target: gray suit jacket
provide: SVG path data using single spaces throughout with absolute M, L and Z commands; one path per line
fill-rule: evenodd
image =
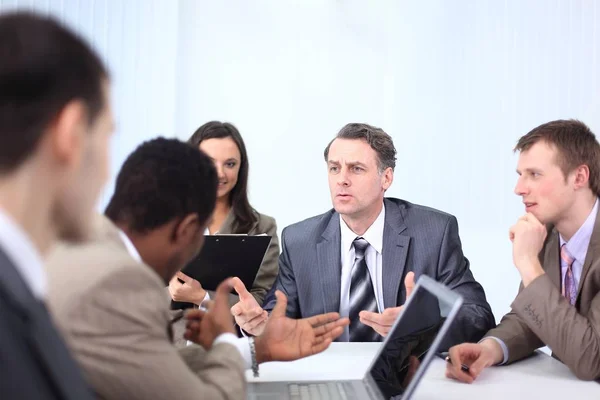
M 58 246 L 48 259 L 50 307 L 69 346 L 83 369 L 88 380 L 101 398 L 108 399 L 238 399 L 245 399 L 245 364 L 237 349 L 229 344 L 219 344 L 206 351 L 195 345 L 179 351 L 172 345 L 169 310 L 162 279 L 148 266 L 133 259 L 129 254 L 114 225 L 102 216 L 95 231 L 94 238 L 84 244 Z
M 495 323 L 491 309 L 486 300 L 484 290 L 475 280 L 469 268 L 469 263 L 462 253 L 456 218 L 440 211 L 393 198 L 384 198 L 385 220 L 382 255 L 383 281 L 383 299 L 385 308 L 401 306 L 405 301 L 404 278 L 407 272 L 414 271 L 416 280 L 423 274 L 443 283 L 464 297 L 464 304 L 442 347 L 446 348 L 456 343 L 479 340 Z M 302 318 L 322 313 L 339 311 L 341 283 L 341 239 L 339 214 L 332 209 L 326 213 L 289 226 L 282 232 L 282 253 L 280 257 L 280 272 L 275 286 L 288 296 L 287 315 L 294 318 Z M 271 310 L 275 302 L 271 292 L 264 305 L 264 309 Z
M 575 306 L 574 308 L 561 294 L 560 241 L 558 232 L 551 226 L 543 248 L 538 257 L 546 274 L 536 279 L 525 289 L 521 283 L 519 292 L 512 305 L 512 311 L 503 317 L 498 327 L 488 332 L 486 336 L 492 336 L 502 339 L 507 346 L 509 355 L 508 362 L 514 362 L 531 354 L 537 348 L 547 345 L 552 349 L 554 357 L 564 362 L 578 378 L 587 380 L 600 379 L 600 215 L 596 219 L 581 276 Z
M 5 399 L 70 399 L 74 400 L 94 398 L 75 361 L 69 353 L 66 346 L 55 327 L 45 307 L 32 293 L 13 264 L 0 249 L 0 371 L 0 398 Z

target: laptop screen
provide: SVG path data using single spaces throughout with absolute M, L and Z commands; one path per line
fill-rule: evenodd
M 418 285 L 390 334 L 369 372 L 372 379 L 386 399 L 396 397 L 400 398 L 411 382 L 415 378 L 423 360 L 430 349 L 440 329 L 455 306 L 455 302 L 452 297 L 444 300 L 443 296 L 438 296 L 422 285 Z

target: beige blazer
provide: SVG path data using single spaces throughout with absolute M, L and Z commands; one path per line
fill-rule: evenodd
M 99 217 L 93 238 L 83 244 L 58 246 L 48 258 L 49 288 L 49 306 L 59 327 L 91 386 L 102 399 L 245 399 L 244 363 L 237 349 L 229 344 L 218 344 L 208 351 L 194 345 L 178 351 L 171 343 L 170 315 L 167 300 L 164 295 L 164 282 L 149 266 L 135 261 L 129 254 L 115 226 L 103 217 Z
M 578 378 L 588 380 L 600 378 L 600 216 L 595 222 L 580 281 L 575 307 L 571 306 L 561 294 L 560 249 L 559 234 L 553 227 L 549 227 L 549 233 L 539 257 L 546 274 L 535 280 L 525 289 L 521 283 L 518 295 L 512 304 L 512 311 L 503 317 L 499 325 L 485 335 L 501 338 L 508 347 L 509 363 L 523 358 L 529 355 L 536 349 L 545 345 L 551 348 L 554 356 L 566 364 Z

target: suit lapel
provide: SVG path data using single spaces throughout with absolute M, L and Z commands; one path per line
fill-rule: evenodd
M 600 253 L 600 219 L 598 216 L 600 213 L 598 213 L 594 225 L 588 248 L 579 283 L 577 298 L 577 302 L 581 296 L 582 288 L 584 280 L 585 282 L 586 276 L 590 270 L 593 263 Z
M 35 299 L 31 291 L 17 271 L 12 261 L 8 259 L 4 252 L 0 248 L 0 289 L 7 293 L 7 299 L 10 303 L 11 306 L 25 317 L 27 317 L 30 312 L 30 308 Z
M 76 364 L 70 355 L 63 340 L 59 335 L 43 303 L 35 298 L 17 271 L 13 264 L 0 249 L 0 283 L 2 290 L 6 291 L 9 298 L 16 311 L 22 314 L 24 326 L 23 338 L 28 341 L 33 355 L 37 360 L 43 372 L 48 378 L 48 382 L 57 392 L 62 394 L 61 398 L 88 398 L 89 394 L 82 377 Z M 5 285 L 4 282 L 10 282 L 10 285 Z
M 386 308 L 398 306 L 398 291 L 401 290 L 401 282 L 405 267 L 410 241 L 410 237 L 402 233 L 406 230 L 403 213 L 404 211 L 403 206 L 399 206 L 388 200 L 384 200 L 385 212 L 385 222 L 383 236 L 382 261 L 382 267 L 384 307 Z
M 32 318 L 29 325 L 31 329 L 29 333 L 30 337 L 39 357 L 40 364 L 44 365 L 47 374 L 52 377 L 52 381 L 57 390 L 63 393 L 64 398 L 70 398 L 72 394 L 75 398 L 81 398 L 83 394 L 87 399 L 88 390 L 85 386 L 83 378 L 76 364 L 50 318 L 50 316 L 43 304 L 39 303 L 33 307 Z
M 321 284 L 324 312 L 338 312 L 340 307 L 341 275 L 341 238 L 339 214 L 334 213 L 322 235 L 321 239 L 317 244 L 317 262 Z M 333 305 L 333 309 L 329 308 Z
M 549 233 L 550 237 L 548 239 L 547 245 L 545 246 L 544 263 L 545 265 L 543 266 L 545 271 L 548 275 L 552 282 L 557 288 L 561 289 L 561 272 L 560 261 L 559 252 L 560 254 L 559 237 L 558 232 L 554 229 Z
M 233 232 L 234 214 L 232 210 L 230 210 L 226 218 L 222 224 L 219 228 L 217 234 L 232 234 Z

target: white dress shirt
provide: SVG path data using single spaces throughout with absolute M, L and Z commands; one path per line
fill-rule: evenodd
M 373 223 L 361 237 L 365 239 L 369 244 L 365 252 L 365 258 L 372 282 L 373 282 L 375 296 L 379 312 L 384 311 L 382 277 L 382 262 L 383 234 L 385 222 L 385 206 L 383 206 L 381 212 Z M 348 317 L 350 309 L 350 300 L 351 272 L 355 259 L 355 253 L 353 242 L 359 235 L 355 234 L 340 217 L 341 247 L 341 266 L 342 264 L 341 276 L 340 308 L 339 312 L 342 317 Z M 342 341 L 349 341 L 349 329 L 345 326 L 345 330 L 340 339 Z
M 41 255 L 23 229 L 5 212 L 0 207 L 0 248 L 13 263 L 21 276 L 36 298 L 44 302 L 47 292 L 47 279 Z
M 213 345 L 216 345 L 220 343 L 227 343 L 231 344 L 237 348 L 245 363 L 246 369 L 250 369 L 252 366 L 252 361 L 249 343 L 247 338 L 239 338 L 235 335 L 231 333 L 225 333 L 218 336 L 214 341 Z M 139 253 L 127 235 L 119 229 L 119 234 L 127 249 L 131 257 L 142 264 L 143 261 Z

